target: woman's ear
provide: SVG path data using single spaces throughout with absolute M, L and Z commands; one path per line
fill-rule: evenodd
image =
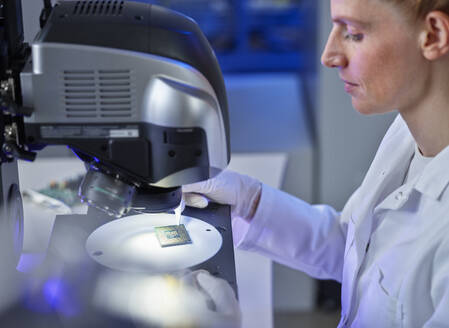
M 443 12 L 439 11 L 431 11 L 426 15 L 420 40 L 420 44 L 424 57 L 429 60 L 435 60 L 441 57 L 449 52 L 449 15 Z

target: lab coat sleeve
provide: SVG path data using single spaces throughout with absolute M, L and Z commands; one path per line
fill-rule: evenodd
M 354 230 L 354 224 L 349 225 L 353 211 L 363 203 L 367 192 L 372 192 L 367 180 L 374 179 L 380 174 L 378 162 L 389 149 L 388 145 L 392 142 L 397 140 L 397 134 L 409 133 L 407 126 L 400 115 L 398 115 L 384 137 L 374 160 L 361 186 L 354 192 L 341 213 L 326 205 L 311 205 L 301 200 L 276 189 L 263 184 L 260 202 L 254 217 L 249 223 L 242 219 L 237 218 L 233 220 L 233 235 L 235 244 L 241 249 L 253 251 L 269 257 L 273 260 L 302 271 L 318 279 L 333 279 L 341 282 L 347 240 L 352 241 Z M 348 230 L 348 226 L 353 228 Z
M 341 214 L 328 205 L 311 205 L 282 191 L 263 185 L 259 206 L 250 224 L 237 220 L 233 223 L 234 235 L 234 241 L 240 249 L 253 251 L 269 257 L 275 261 L 302 271 L 316 278 L 323 279 L 333 279 L 341 282 L 347 228 L 347 224 L 341 220 Z
M 440 328 L 447 327 L 449 322 L 449 259 L 449 239 L 447 239 L 445 243 L 442 243 L 435 254 L 433 269 L 433 275 L 431 279 L 431 296 L 434 308 L 434 312 L 428 321 L 424 324 L 423 328 Z

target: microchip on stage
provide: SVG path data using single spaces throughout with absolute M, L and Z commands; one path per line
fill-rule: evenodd
M 192 243 L 189 235 L 183 223 L 179 225 L 175 225 L 156 227 L 154 228 L 161 247 L 173 246 L 178 245 L 182 245 Z

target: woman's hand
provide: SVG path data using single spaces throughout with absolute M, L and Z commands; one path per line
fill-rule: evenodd
M 208 311 L 203 314 L 204 323 L 209 327 L 220 328 L 237 328 L 241 326 L 241 311 L 233 289 L 224 279 L 219 278 L 212 276 L 207 270 L 199 270 L 190 272 L 181 278 L 184 284 L 191 286 L 205 294 Z
M 225 170 L 215 177 L 205 181 L 182 186 L 186 205 L 196 207 L 203 208 L 207 206 L 209 200 L 222 204 L 231 205 L 231 218 L 240 217 L 250 222 L 255 213 L 259 202 L 262 186 L 261 182 L 251 177 L 234 172 L 229 170 Z

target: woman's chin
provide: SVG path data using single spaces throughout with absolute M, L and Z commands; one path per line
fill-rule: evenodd
M 361 101 L 352 97 L 352 104 L 355 110 L 361 114 L 363 115 L 367 115 L 382 114 L 387 113 L 393 111 L 393 109 L 390 109 L 386 107 L 377 105 L 374 104 Z

